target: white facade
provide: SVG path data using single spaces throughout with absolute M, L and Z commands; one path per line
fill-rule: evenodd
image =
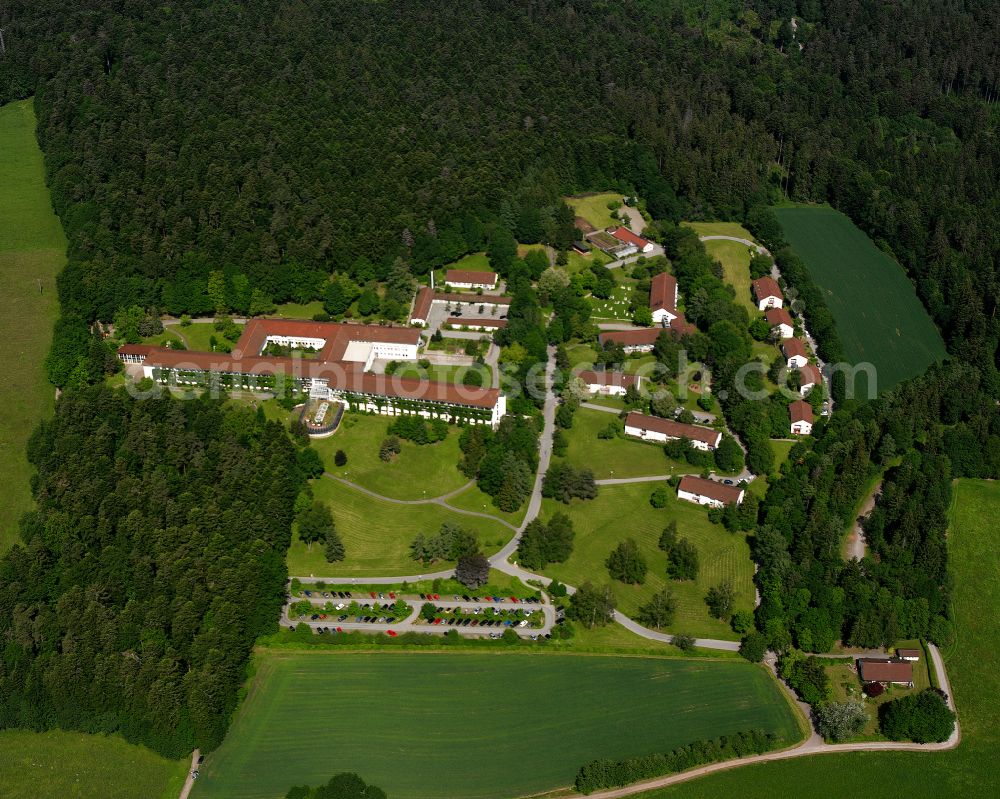
M 800 396 L 805 398 L 816 384 L 810 380 L 804 380 L 804 381 L 799 390 Z
M 781 338 L 793 338 L 795 330 L 792 326 L 785 323 L 780 323 L 771 329 L 779 332 Z
M 488 290 L 492 290 L 496 288 L 496 279 L 491 283 L 478 283 L 456 282 L 448 281 L 446 285 L 458 289 L 464 289 L 475 290 L 479 289 Z
M 758 300 L 758 307 L 761 312 L 771 308 L 779 308 L 783 307 L 783 301 L 781 297 L 770 295 L 772 296 L 767 296 Z
M 704 495 L 678 489 L 678 498 L 701 505 L 717 508 L 724 508 L 726 504 L 719 500 Z M 741 504 L 746 491 L 741 489 L 736 504 Z
M 799 420 L 790 424 L 791 435 L 810 435 L 813 427 L 812 423 L 806 420 Z
M 624 431 L 626 435 L 635 437 L 647 441 L 662 443 L 673 440 L 680 440 L 682 436 L 670 436 L 665 433 L 646 429 L 626 424 Z M 704 441 L 692 439 L 688 439 L 693 447 L 703 451 L 713 451 L 721 438 L 721 433 L 719 433 L 715 445 L 710 445 Z
M 291 347 L 296 349 L 311 350 L 320 350 L 326 343 L 326 339 L 319 338 L 273 335 L 268 335 L 265 340 L 260 352 L 255 354 L 260 355 L 267 346 L 272 343 L 283 347 Z
M 663 326 L 668 326 L 673 320 L 677 318 L 677 314 L 670 311 L 664 308 L 660 308 L 652 312 L 652 318 L 655 324 Z
M 588 392 L 592 394 L 599 394 L 607 396 L 624 396 L 627 391 L 627 387 L 619 385 L 607 385 L 599 383 L 587 383 L 586 386 Z

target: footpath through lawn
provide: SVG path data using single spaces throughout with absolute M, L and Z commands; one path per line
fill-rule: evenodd
M 35 137 L 35 118 L 31 101 L 20 101 L 0 107 L 0 338 L 3 342 L 0 373 L 0 483 L 3 487 L 0 505 L 0 553 L 17 540 L 17 521 L 31 506 L 29 480 L 32 471 L 25 456 L 26 441 L 39 420 L 52 412 L 55 391 L 46 379 L 43 363 L 50 344 L 52 327 L 57 311 L 55 277 L 65 263 L 66 243 L 59 221 L 53 212 L 45 180 L 42 156 Z

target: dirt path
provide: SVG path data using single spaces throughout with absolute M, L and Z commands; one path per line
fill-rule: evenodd
M 863 559 L 866 553 L 866 544 L 864 536 L 863 521 L 870 515 L 881 492 L 883 482 L 881 478 L 876 484 L 870 494 L 866 497 L 856 518 L 852 530 L 848 535 L 844 544 L 843 557 L 844 561 Z
M 178 799 L 187 799 L 192 789 L 195 779 L 194 774 L 198 768 L 198 762 L 200 755 L 200 750 L 196 748 L 192 753 L 191 765 L 188 774 Z

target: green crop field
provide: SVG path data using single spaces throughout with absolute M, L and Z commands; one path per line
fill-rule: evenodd
M 876 366 L 878 390 L 885 390 L 906 379 L 922 373 L 928 365 L 946 356 L 943 341 L 901 267 L 876 247 L 871 240 L 844 215 L 830 208 L 812 207 L 781 207 L 774 210 L 788 241 L 807 266 L 812 278 L 824 293 L 827 304 L 836 322 L 846 357 L 853 364 L 868 362 Z
M 328 471 L 383 496 L 405 500 L 433 498 L 459 489 L 470 481 L 457 469 L 461 455 L 458 443 L 460 432 L 457 427 L 452 427 L 447 438 L 434 444 L 419 445 L 401 439 L 402 450 L 390 463 L 382 462 L 379 457 L 380 444 L 389 435 L 388 428 L 393 420 L 388 417 L 347 412 L 344 416 L 337 432 L 329 438 L 313 440 L 312 445 L 321 455 Z M 337 450 L 343 450 L 349 459 L 344 467 L 335 467 L 334 457 Z
M 546 519 L 558 511 L 568 513 L 574 523 L 575 537 L 573 553 L 564 564 L 552 564 L 545 569 L 546 574 L 577 586 L 586 580 L 612 586 L 620 609 L 631 617 L 655 593 L 669 585 L 678 603 L 677 619 L 668 631 L 722 639 L 738 639 L 728 625 L 710 616 L 703 599 L 709 587 L 729 579 L 737 590 L 737 609 L 752 609 L 754 600 L 753 567 L 746 538 L 709 522 L 705 508 L 673 498 L 664 509 L 653 509 L 648 500 L 657 483 L 634 483 L 599 487 L 598 498 L 586 501 L 575 500 L 568 506 L 553 500 L 543 500 L 542 517 Z M 671 581 L 666 578 L 666 555 L 658 547 L 659 535 L 671 519 L 677 520 L 679 537 L 686 537 L 697 547 L 700 557 L 700 572 L 696 581 Z M 644 585 L 630 586 L 610 580 L 605 564 L 608 555 L 618 543 L 628 537 L 635 539 L 649 566 Z
M 86 799 L 93 796 L 102 799 L 176 799 L 185 780 L 190 759 L 175 761 L 167 760 L 142 747 L 126 743 L 123 738 L 56 731 L 38 733 L 16 730 L 0 731 L 0 795 L 7 799 L 45 799 L 57 797 Z
M 670 789 L 642 794 L 639 799 L 714 799 L 728 795 L 744 799 L 773 799 L 780 796 L 815 797 L 863 796 L 867 799 L 940 799 L 944 797 L 984 797 L 1000 795 L 1000 773 L 994 764 L 1000 747 L 1000 673 L 997 661 L 1000 637 L 993 613 L 1000 613 L 1000 573 L 997 569 L 995 519 L 1000 512 L 1000 482 L 961 480 L 956 483 L 949 536 L 950 567 L 955 578 L 954 603 L 957 632 L 957 643 L 944 653 L 962 725 L 962 741 L 957 749 L 945 752 L 911 753 L 859 753 L 818 756 L 741 768 L 699 779 Z
M 17 519 L 32 506 L 29 485 L 31 470 L 25 455 L 26 440 L 40 419 L 52 411 L 55 391 L 46 379 L 43 364 L 51 340 L 52 326 L 58 311 L 55 278 L 65 263 L 66 243 L 59 221 L 53 212 L 45 182 L 43 160 L 35 138 L 35 118 L 31 101 L 20 101 L 0 107 L 0 337 L 5 345 L 0 391 L 0 475 L 4 488 L 0 509 L 0 552 L 17 540 Z
M 507 799 L 571 784 L 578 768 L 596 757 L 647 753 L 753 726 L 775 731 L 791 741 L 800 736 L 796 717 L 764 669 L 741 662 L 513 654 L 402 654 L 264 653 L 259 657 L 257 674 L 222 746 L 207 758 L 192 795 L 196 799 L 278 799 L 293 784 L 325 782 L 336 771 L 354 771 L 385 790 L 391 799 Z
M 453 522 L 476 532 L 485 552 L 492 553 L 508 541 L 514 532 L 496 521 L 453 512 L 438 504 L 399 504 L 378 500 L 330 478 L 323 478 L 313 482 L 314 496 L 329 505 L 346 550 L 345 561 L 331 564 L 326 562 L 322 546 L 316 544 L 310 550 L 295 536 L 288 554 L 289 574 L 297 576 L 379 576 L 439 571 L 453 565 L 441 563 L 423 566 L 409 557 L 409 545 L 419 532 L 428 535 L 436 533 L 444 522 Z

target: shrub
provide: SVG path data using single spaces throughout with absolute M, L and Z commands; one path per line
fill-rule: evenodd
M 829 741 L 840 742 L 856 736 L 862 732 L 868 721 L 869 716 L 862 702 L 855 700 L 849 700 L 844 702 L 833 702 L 822 705 L 814 710 L 813 719 L 817 732 Z
M 756 631 L 752 631 L 745 636 L 741 642 L 739 651 L 740 655 L 749 661 L 757 663 L 762 661 L 767 650 L 768 639 L 764 634 Z
M 334 456 L 334 462 L 336 466 L 341 467 L 347 464 L 347 457 L 346 453 L 342 450 L 338 449 Z
M 678 633 L 673 636 L 671 640 L 672 644 L 685 652 L 690 652 L 696 647 L 696 640 L 693 636 L 683 633 Z
M 395 456 L 401 452 L 401 445 L 398 438 L 391 436 L 383 440 L 380 446 L 379 458 L 384 462 L 390 462 Z
M 664 486 L 660 486 L 654 490 L 650 496 L 650 503 L 653 508 L 662 509 L 668 504 L 670 494 Z

